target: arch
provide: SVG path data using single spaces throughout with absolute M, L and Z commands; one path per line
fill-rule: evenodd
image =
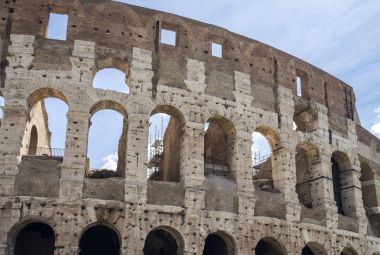
M 90 112 L 91 116 L 92 116 L 96 113 L 101 110 L 113 110 L 118 112 L 122 115 L 127 119 L 128 118 L 128 114 L 124 106 L 117 102 L 109 100 L 101 100 L 96 103 L 91 107 Z
M 38 134 L 37 129 L 35 125 L 33 125 L 31 131 L 29 142 L 28 156 L 29 155 L 36 155 L 37 151 L 38 141 Z
M 55 234 L 53 228 L 49 225 L 43 222 L 39 221 L 27 221 L 29 222 L 24 222 L 16 226 L 10 233 L 14 231 L 15 235 L 10 234 L 8 241 L 9 247 L 8 254 L 13 255 L 26 255 L 33 251 L 33 254 L 46 255 L 50 255 L 54 253 L 55 243 Z
M 344 172 L 349 170 L 351 165 L 348 157 L 345 153 L 338 151 L 337 151 L 332 154 L 331 161 L 333 186 L 334 198 L 336 202 L 338 209 L 338 213 L 344 215 L 343 201 L 342 196 L 342 191 L 341 176 Z
M 327 255 L 327 253 L 326 251 L 322 245 L 316 242 L 310 242 L 305 245 L 305 246 L 302 250 L 302 251 L 301 255 Z
M 149 121 L 150 125 L 149 127 L 148 156 L 148 179 L 151 180 L 177 182 L 180 180 L 181 172 L 181 156 L 184 139 L 184 128 L 185 120 L 183 114 L 175 107 L 167 105 L 160 105 L 153 110 Z
M 299 104 L 295 106 L 295 109 L 293 117 L 293 122 L 295 125 L 295 130 L 298 131 L 306 133 L 311 132 L 313 131 L 315 127 L 316 115 L 312 109 L 312 108 L 306 105 L 300 104 Z
M 230 171 L 232 167 L 232 162 L 233 158 L 235 141 L 236 131 L 233 123 L 229 120 L 221 116 L 213 116 L 206 122 L 207 129 L 205 133 L 204 140 L 204 149 L 205 171 L 205 175 L 213 174 L 214 175 L 230 176 Z
M 264 237 L 266 238 L 262 238 L 257 244 L 255 248 L 255 255 L 285 255 L 286 253 L 284 248 L 282 244 L 280 243 L 275 239 L 271 237 Z
M 260 126 L 255 129 L 255 132 L 257 132 L 261 134 L 268 140 L 271 147 L 272 151 L 276 150 L 279 146 L 280 144 L 280 140 L 279 136 L 276 131 L 275 131 L 271 128 L 267 126 Z
M 127 83 L 127 77 L 126 73 L 119 69 L 115 68 L 105 68 L 100 70 L 94 75 L 93 82 L 93 87 L 96 88 L 102 89 L 111 90 L 123 93 L 129 93 L 129 87 Z
M 360 177 L 361 182 L 373 180 L 374 178 L 374 173 L 369 163 L 364 161 L 360 161 L 361 163 L 361 179 Z
M 345 247 L 341 253 L 339 254 L 342 255 L 358 255 L 358 253 L 351 247 Z
M 313 176 L 313 171 L 312 166 L 319 161 L 319 152 L 317 147 L 313 144 L 309 142 L 302 142 L 296 146 L 296 154 L 295 158 L 296 162 L 296 191 L 298 195 L 299 200 L 301 204 L 308 208 L 313 208 L 313 202 L 311 188 L 311 176 Z
M 127 113 L 124 107 L 118 103 L 111 101 L 100 101 L 91 108 L 90 113 L 91 115 L 87 143 L 88 141 L 88 148 L 87 153 L 89 159 L 87 163 L 87 176 L 93 178 L 125 177 L 126 155 L 128 135 L 128 122 Z M 108 139 L 104 141 L 98 139 L 99 135 L 109 135 Z M 91 167 L 91 160 L 94 166 L 96 167 Z M 99 142 L 103 142 L 101 146 Z M 110 132 L 111 128 L 114 131 Z
M 95 63 L 96 65 L 96 69 L 95 71 L 97 72 L 101 70 L 109 68 L 113 68 L 117 69 L 126 74 L 127 77 L 131 76 L 129 74 L 130 69 L 127 60 L 116 56 L 107 56 L 109 57 L 97 58 Z
M 65 97 L 64 93 L 54 88 L 42 88 L 40 89 L 39 89 L 30 94 L 27 100 L 27 103 L 30 110 L 37 102 L 38 102 L 46 98 L 52 97 L 55 98 L 59 99 L 66 103 L 68 106 L 68 101 L 66 95 Z
M 105 255 L 103 254 L 112 255 L 116 255 L 120 254 L 120 243 L 121 245 L 119 233 L 112 227 L 107 224 L 96 223 L 89 226 L 84 230 L 80 236 L 79 243 L 79 255 Z
M 208 235 L 205 240 L 204 249 L 202 254 L 205 255 L 233 255 L 236 253 L 235 250 L 235 243 L 232 237 L 227 234 L 226 233 L 221 231 L 217 231 Z
M 143 251 L 145 255 L 155 255 L 159 254 L 166 255 L 183 255 L 184 243 L 183 239 L 180 233 L 176 230 L 170 227 L 162 226 L 163 227 L 158 227 L 150 231 L 145 240 Z

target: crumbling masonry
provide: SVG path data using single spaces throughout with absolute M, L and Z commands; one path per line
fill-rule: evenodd
M 35 248 L 42 254 L 181 254 L 258 255 L 282 254 L 379 255 L 380 250 L 380 141 L 361 126 L 355 107 L 355 96 L 350 86 L 303 61 L 271 47 L 220 28 L 170 14 L 106 0 L 7 0 L 0 3 L 1 93 L 5 101 L 0 131 L 0 254 L 30 254 L 24 252 Z M 110 178 L 88 178 L 87 143 L 90 117 L 101 109 L 114 109 L 126 118 L 118 158 L 125 158 L 118 168 L 118 175 Z M 165 112 L 176 118 L 167 130 L 179 131 L 174 135 L 165 135 L 168 146 L 175 146 L 165 152 L 161 166 L 171 170 L 155 181 L 147 177 L 148 129 L 151 113 Z M 49 97 L 59 98 L 68 105 L 66 143 L 63 157 L 47 153 L 36 155 L 35 147 L 49 147 L 50 137 L 42 99 Z M 126 73 L 129 94 L 92 87 L 95 72 L 105 68 L 116 68 Z M 252 135 L 254 131 L 262 133 L 271 144 L 272 154 L 257 175 L 253 176 L 251 155 Z M 68 15 L 67 39 L 59 41 L 46 38 L 50 12 Z M 175 45 L 160 43 L 163 29 L 175 32 Z M 211 42 L 222 46 L 221 57 L 212 56 Z M 297 91 L 297 80 L 303 92 Z M 174 154 L 174 160 L 164 158 Z M 206 132 L 205 122 L 210 123 Z

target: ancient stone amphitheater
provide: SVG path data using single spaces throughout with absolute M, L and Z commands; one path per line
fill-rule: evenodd
M 323 71 L 297 58 L 264 44 L 230 32 L 222 28 L 162 12 L 105 0 L 2 0 L 0 12 L 1 93 L 5 102 L 0 132 L 0 254 L 48 254 L 229 255 L 282 255 L 289 254 L 380 255 L 380 141 L 361 126 L 355 105 L 355 98 L 352 87 Z M 113 109 L 124 116 L 123 134 L 120 140 L 117 171 L 110 175 L 90 176 L 87 157 L 88 135 L 91 116 L 102 109 Z M 68 105 L 66 143 L 63 155 L 57 155 L 49 146 L 50 135 L 43 100 L 49 97 L 59 98 Z M 162 152 L 148 159 L 148 131 L 150 115 L 164 112 L 172 117 L 163 140 Z M 93 77 L 99 70 L 113 67 L 125 72 L 129 93 L 122 93 L 93 87 Z M 46 36 L 51 12 L 68 16 L 67 40 L 55 40 Z M 263 134 L 270 143 L 272 155 L 261 162 L 252 163 L 252 135 L 254 131 Z M 164 42 L 164 32 L 175 36 L 170 43 Z M 48 148 L 40 154 L 37 148 Z M 154 165 L 154 172 L 146 173 Z

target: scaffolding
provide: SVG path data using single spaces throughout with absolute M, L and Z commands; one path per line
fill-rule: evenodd
M 156 124 L 155 129 L 154 140 L 150 135 L 149 140 L 148 162 L 147 167 L 148 165 L 147 174 L 147 179 L 150 180 L 159 180 L 160 178 L 160 166 L 162 159 L 164 149 L 163 142 L 164 133 L 163 122 L 163 118 L 162 116 L 161 121 L 161 128 L 159 129 Z M 151 122 L 150 125 L 152 124 Z

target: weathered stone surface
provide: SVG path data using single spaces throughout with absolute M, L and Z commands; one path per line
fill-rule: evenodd
M 299 255 L 306 244 L 315 254 L 340 254 L 343 250 L 365 255 L 380 253 L 380 141 L 360 126 L 355 107 L 355 97 L 350 86 L 305 62 L 261 43 L 232 33 L 226 30 L 173 15 L 107 0 L 75 1 L 7 1 L 1 10 L 0 31 L 1 60 L 7 65 L 0 67 L 1 93 L 6 101 L 0 129 L 0 254 L 12 254 L 17 234 L 29 222 L 42 222 L 51 226 L 56 235 L 54 254 L 78 254 L 78 242 L 84 231 L 95 225 L 106 225 L 118 233 L 121 254 L 143 254 L 144 244 L 149 233 L 157 229 L 166 231 L 175 238 L 181 254 L 202 254 L 207 236 L 213 233 L 225 240 L 230 254 L 252 255 L 261 239 L 280 248 L 282 254 Z M 119 158 L 125 161 L 118 165 L 117 178 L 93 179 L 86 178 L 89 119 L 100 109 L 114 109 L 125 117 L 122 138 L 119 145 Z M 50 139 L 45 110 L 42 101 L 46 97 L 59 98 L 68 105 L 66 142 L 63 160 L 34 158 L 23 161 L 22 156 L 29 153 L 33 125 L 39 130 L 38 147 L 49 147 Z M 175 160 L 166 154 L 163 166 L 170 169 L 163 179 L 172 182 L 147 181 L 149 116 L 155 113 L 166 113 L 179 120 L 168 129 L 179 133 L 165 136 L 165 144 L 174 150 Z M 109 66 L 125 72 L 130 94 L 95 88 L 91 84 L 96 72 Z M 255 130 L 264 135 L 271 146 L 272 153 L 257 176 L 252 177 L 252 134 Z M 67 41 L 55 41 L 45 38 L 49 12 L 69 14 Z M 159 44 L 160 27 L 177 31 L 176 46 Z M 210 55 L 212 41 L 223 43 L 223 58 L 217 58 Z M 296 76 L 303 80 L 302 96 L 297 96 Z M 339 167 L 340 184 L 333 182 L 336 163 Z M 341 204 L 334 198 L 334 188 L 339 187 Z M 205 131 L 205 122 L 211 122 L 210 127 L 218 131 Z

